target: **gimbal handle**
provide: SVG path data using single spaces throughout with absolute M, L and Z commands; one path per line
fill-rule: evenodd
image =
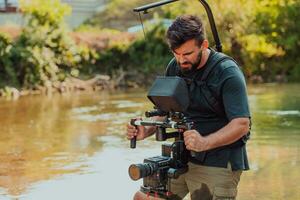
M 135 147 L 136 149 L 136 136 L 134 136 L 130 141 L 130 148 L 134 149 Z M 135 121 L 138 119 L 131 119 L 130 122 L 130 124 L 136 127 L 137 129 L 137 125 L 135 125 Z
M 193 125 L 192 123 L 188 123 L 187 126 L 187 130 L 191 130 Z M 197 155 L 195 151 L 190 151 L 190 153 L 192 157 L 196 157 Z

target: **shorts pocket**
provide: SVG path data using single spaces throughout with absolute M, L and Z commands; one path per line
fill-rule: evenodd
M 213 200 L 234 200 L 236 197 L 237 193 L 237 189 L 235 188 L 229 188 L 219 187 L 215 187 L 214 189 L 213 196 Z

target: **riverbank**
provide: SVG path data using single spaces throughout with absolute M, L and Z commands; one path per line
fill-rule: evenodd
M 86 79 L 81 79 L 72 77 L 68 78 L 61 82 L 48 82 L 43 86 L 38 86 L 31 88 L 18 88 L 7 86 L 0 89 L 0 98 L 4 98 L 12 100 L 16 100 L 22 96 L 37 95 L 49 95 L 57 93 L 61 94 L 68 93 L 76 92 L 97 91 L 112 91 L 121 89 L 129 89 L 146 88 L 150 86 L 156 75 L 146 76 L 142 74 L 137 75 L 137 73 L 127 73 L 123 72 L 118 74 L 118 76 L 111 77 L 107 75 L 96 75 L 92 78 Z M 263 81 L 261 77 L 257 76 L 254 76 L 247 80 L 247 85 L 255 85 L 268 84 Z M 286 79 L 283 77 L 278 77 L 277 81 L 269 83 L 278 84 L 287 83 Z
M 43 86 L 37 86 L 30 89 L 18 89 L 14 87 L 11 87 L 7 86 L 1 89 L 0 90 L 0 96 L 3 97 L 14 99 L 18 99 L 20 96 L 49 94 L 56 93 L 62 93 L 78 91 L 84 91 L 91 90 L 96 91 L 113 89 L 117 87 L 115 82 L 113 80 L 112 81 L 110 76 L 104 75 L 96 75 L 95 77 L 87 80 L 83 80 L 76 78 L 70 77 L 72 78 L 66 78 L 64 81 L 60 82 L 59 81 L 55 82 L 48 82 Z

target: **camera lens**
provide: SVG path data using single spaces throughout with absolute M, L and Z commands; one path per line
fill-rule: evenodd
M 152 163 L 144 163 L 142 164 L 134 164 L 130 165 L 129 170 L 128 170 L 130 178 L 133 180 L 137 180 L 144 177 L 149 176 L 156 172 L 158 168 L 158 166 L 156 164 Z

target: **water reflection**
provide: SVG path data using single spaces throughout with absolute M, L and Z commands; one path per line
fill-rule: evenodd
M 250 100 L 254 125 L 252 131 L 252 139 L 248 145 L 251 168 L 252 170 L 244 174 L 240 187 L 240 199 L 244 200 L 259 199 L 300 199 L 300 190 L 299 183 L 300 173 L 299 169 L 300 163 L 300 156 L 299 152 L 300 142 L 300 94 L 298 93 L 300 86 L 299 84 L 291 84 L 287 85 L 265 85 L 250 87 L 249 90 L 251 95 Z
M 113 129 L 107 130 L 106 128 L 111 126 L 110 121 L 114 120 L 118 122 L 122 117 L 117 115 L 112 115 L 113 118 L 105 119 L 101 114 L 91 123 L 87 120 L 78 120 L 75 116 L 80 116 L 85 119 L 83 113 L 99 113 L 103 108 L 97 105 L 103 98 L 99 96 L 93 98 L 89 95 L 85 95 L 80 97 L 72 96 L 36 97 L 27 97 L 14 102 L 7 102 L 2 99 L 0 119 L 1 120 L 0 149 L 0 186 L 6 189 L 5 193 L 11 196 L 17 197 L 27 193 L 28 188 L 34 183 L 41 181 L 49 180 L 62 175 L 69 174 L 78 174 L 87 172 L 86 168 L 89 166 L 86 162 L 90 156 L 101 150 L 103 143 L 97 136 L 106 134 Z M 127 115 L 123 113 L 123 118 Z M 118 123 L 122 123 L 126 120 L 122 121 Z M 108 100 L 108 98 L 103 99 Z
M 102 93 L 82 93 L 75 95 L 55 95 L 51 97 L 34 96 L 21 98 L 17 101 L 10 101 L 0 100 L 0 188 L 0 199 L 28 199 L 32 200 L 69 199 L 75 200 L 88 199 L 130 199 L 142 181 L 134 182 L 129 179 L 127 171 L 130 164 L 142 162 L 143 158 L 160 154 L 160 144 L 152 138 L 138 143 L 135 150 L 129 149 L 129 142 L 124 138 L 125 125 L 130 118 L 142 115 L 144 111 L 148 110 L 153 106 L 147 101 L 145 92 L 120 92 L 114 93 L 104 92 Z M 300 85 L 261 85 L 249 87 L 251 105 L 253 120 L 252 138 L 248 144 L 251 171 L 245 173 L 242 179 L 240 188 L 239 199 L 243 200 L 258 199 L 300 199 L 300 190 L 299 186 L 300 174 L 299 168 L 300 124 L 300 96 L 298 92 Z

